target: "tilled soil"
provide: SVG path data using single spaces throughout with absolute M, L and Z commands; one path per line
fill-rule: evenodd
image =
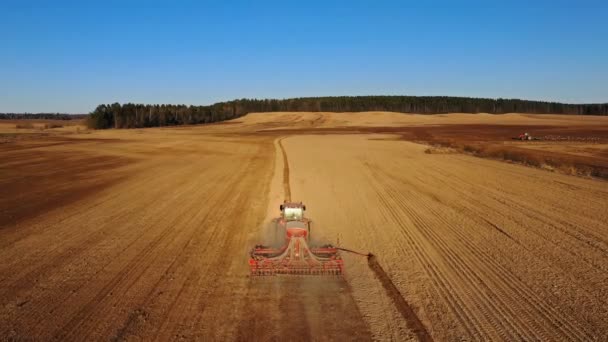
M 384 135 L 347 131 L 323 136 L 281 132 L 263 133 L 267 128 L 305 128 L 344 125 L 345 115 L 315 114 L 310 117 L 288 113 L 265 122 L 260 113 L 227 125 L 96 132 L 5 143 L 0 150 L 0 340 L 180 340 L 408 340 L 425 339 L 446 340 L 603 340 L 608 338 L 608 228 L 608 183 L 458 154 L 426 154 L 423 146 Z M 365 257 L 345 253 L 346 277 L 248 277 L 247 256 L 252 245 L 265 240 L 267 223 L 278 214 L 278 205 L 286 198 L 304 201 L 314 222 L 313 238 L 376 255 L 372 266 Z M 388 125 L 395 116 L 374 113 L 353 117 L 357 125 Z M 569 117 L 534 119 L 523 116 L 508 120 L 541 122 L 545 125 L 572 122 Z M 444 119 L 450 122 L 468 121 L 457 115 Z
M 401 293 L 416 310 L 420 318 L 436 340 L 586 340 L 607 338 L 608 306 L 606 301 L 608 274 L 608 209 L 608 184 L 464 155 L 428 155 L 422 145 L 352 136 L 299 136 L 282 140 L 288 155 L 300 156 L 290 159 L 292 198 L 306 198 L 310 216 L 315 218 L 320 231 L 349 248 L 373 252 Z M 382 321 L 398 322 L 400 317 L 387 311 L 386 300 L 369 300 L 381 295 L 374 278 L 362 276 L 367 271 L 364 262 L 352 261 L 348 274 L 354 295 L 365 317 L 370 317 L 373 336 L 383 337 L 394 328 Z

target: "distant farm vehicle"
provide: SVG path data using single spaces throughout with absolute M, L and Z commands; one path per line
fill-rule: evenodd
M 525 132 L 527 133 L 522 133 L 517 136 L 512 138 L 513 140 L 528 141 L 536 140 L 537 141 L 542 139 L 538 137 L 532 137 L 529 133 Z

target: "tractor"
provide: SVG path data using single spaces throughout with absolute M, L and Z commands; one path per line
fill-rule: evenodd
M 341 275 L 343 271 L 343 261 L 339 253 L 340 249 L 329 244 L 318 246 L 310 246 L 311 220 L 304 217 L 305 205 L 301 202 L 285 202 L 279 206 L 281 215 L 274 220 L 275 244 L 281 247 L 257 245 L 250 252 L 249 266 L 251 275 L 270 275 L 285 274 L 308 275 Z

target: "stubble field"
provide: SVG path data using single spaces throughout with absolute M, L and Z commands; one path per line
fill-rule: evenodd
M 228 123 L 204 126 L 102 131 L 69 130 L 23 139 L 8 138 L 0 147 L 0 339 L 79 340 L 100 339 L 299 340 L 415 340 L 425 336 L 438 340 L 603 340 L 608 338 L 608 184 L 605 180 L 575 176 L 457 152 L 428 153 L 429 144 L 446 142 L 525 149 L 600 169 L 605 167 L 608 119 L 593 117 L 504 115 L 500 116 L 458 114 L 425 116 L 384 113 L 255 113 Z M 286 194 L 307 204 L 307 215 L 314 220 L 315 238 L 356 250 L 373 252 L 386 280 L 362 257 L 345 253 L 345 278 L 273 277 L 260 279 L 248 277 L 248 250 L 260 240 Z M 509 135 L 523 128 L 553 136 L 570 136 L 571 140 L 524 143 L 511 141 Z M 411 324 L 420 321 L 424 335 Z M 386 278 L 397 291 L 387 290 Z M 580 135 L 591 140 L 573 139 Z

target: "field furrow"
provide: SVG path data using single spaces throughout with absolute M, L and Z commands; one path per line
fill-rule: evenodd
M 475 144 L 529 124 L 557 133 L 580 118 L 469 115 L 422 116 L 388 113 L 255 113 L 226 124 L 103 131 L 15 139 L 0 146 L 0 340 L 244 340 L 517 341 L 586 341 L 608 339 L 608 184 L 604 180 L 585 178 L 460 153 L 456 148 L 422 145 L 419 140 L 475 138 Z M 248 257 L 252 246 L 276 241 L 275 219 L 284 200 L 302 201 L 311 220 L 311 245 L 331 244 L 362 253 L 341 252 L 345 265 L 344 277 L 310 276 L 249 277 Z M 599 137 L 595 143 L 565 147 L 584 161 L 600 167 L 604 145 Z M 543 149 L 560 151 L 562 142 L 516 144 L 508 139 L 498 145 L 518 151 Z M 604 120 L 591 118 L 576 125 L 577 134 L 593 130 Z M 474 131 L 483 126 L 490 131 L 479 140 Z

